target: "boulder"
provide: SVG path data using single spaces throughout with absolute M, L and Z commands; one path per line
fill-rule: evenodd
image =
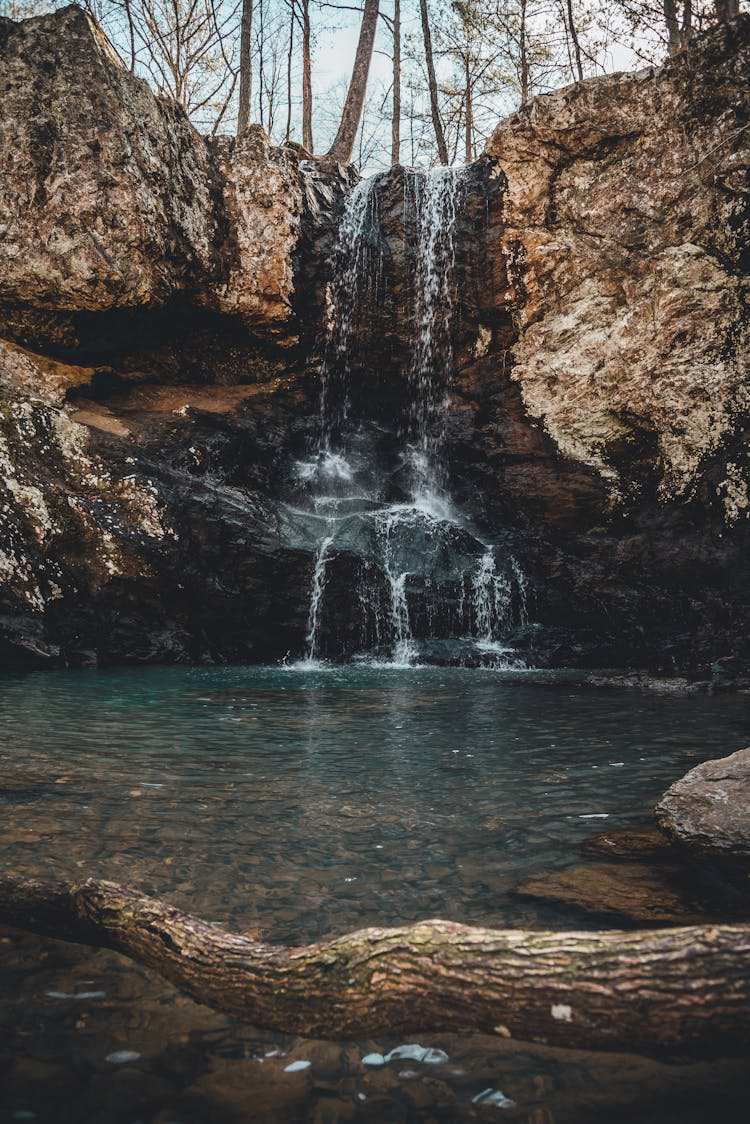
M 707 917 L 681 883 L 678 868 L 673 866 L 635 862 L 586 862 L 556 872 L 532 876 L 519 884 L 513 891 L 517 896 L 574 908 L 594 916 L 605 916 L 643 925 L 697 924 Z
M 79 8 L 73 5 L 61 11 L 16 23 L 0 19 L 0 165 L 4 171 L 0 181 L 0 301 L 44 310 L 88 312 L 159 303 L 179 292 L 193 289 L 217 271 L 218 220 L 211 189 L 212 166 L 208 147 L 176 103 L 156 97 L 146 82 L 128 73 L 96 24 Z
M 747 245 L 750 234 L 750 136 L 745 125 L 750 107 L 750 19 L 743 18 L 735 30 L 720 27 L 659 68 L 593 79 L 536 98 L 497 127 L 485 147 L 506 175 L 502 242 L 509 272 L 509 301 L 519 332 L 509 357 L 525 406 L 565 456 L 594 469 L 617 499 L 636 493 L 650 473 L 663 500 L 692 495 L 708 459 L 732 441 L 750 404 L 747 368 L 750 333 Z M 726 465 L 717 489 L 728 523 L 748 518 L 748 464 L 740 451 Z
M 294 306 L 296 258 L 307 197 L 297 155 L 291 147 L 275 148 L 257 125 L 242 139 L 200 137 L 177 102 L 156 96 L 146 82 L 127 71 L 97 25 L 80 7 L 73 6 L 19 23 L 0 18 L 0 233 L 0 319 L 23 339 L 61 336 L 61 314 L 100 313 L 115 309 L 159 307 L 178 298 L 233 316 L 256 335 L 284 344 L 296 342 Z M 335 171 L 328 178 L 340 191 L 347 178 Z
M 710 760 L 695 767 L 666 791 L 656 810 L 660 825 L 677 842 L 700 851 L 719 856 L 750 857 L 750 748 L 740 750 L 725 758 Z

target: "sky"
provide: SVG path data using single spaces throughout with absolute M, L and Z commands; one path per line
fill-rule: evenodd
M 311 18 L 313 33 L 313 130 L 316 152 L 325 151 L 334 136 L 355 56 L 361 16 L 359 12 L 319 6 L 311 0 Z M 365 113 L 364 142 L 355 152 L 355 158 L 364 173 L 376 172 L 390 161 L 389 92 L 392 78 L 391 35 L 388 25 L 381 18 L 368 83 L 368 107 Z M 424 162 L 426 155 L 419 147 L 419 130 L 434 143 L 434 135 L 430 120 L 424 79 L 420 73 L 420 87 L 417 96 L 421 119 L 416 120 L 411 134 L 406 111 L 402 121 L 402 160 L 406 162 Z M 261 4 L 265 4 L 267 29 L 280 17 L 279 37 L 276 43 L 284 75 L 281 85 L 285 87 L 288 10 L 280 0 L 255 0 L 254 30 L 257 37 L 260 22 Z M 421 58 L 421 25 L 416 0 L 402 0 L 402 53 L 405 73 L 415 65 L 407 62 L 409 38 L 414 40 Z M 123 10 L 112 0 L 88 0 L 96 9 L 104 14 L 106 29 L 125 58 L 129 57 L 128 42 L 122 23 L 108 21 L 106 14 Z M 292 139 L 301 139 L 301 61 L 297 33 L 293 82 Z M 515 96 L 509 91 L 495 95 L 484 116 L 485 131 L 516 108 Z M 18 8 L 18 14 L 61 6 L 67 0 L 0 0 L 0 9 Z M 610 53 L 606 69 L 634 69 L 640 64 L 631 52 L 621 47 Z M 286 123 L 285 92 L 277 112 L 274 140 L 283 140 Z M 255 95 L 251 109 L 251 120 L 259 121 L 257 97 L 259 69 L 256 56 L 254 68 Z M 216 0 L 218 10 L 232 13 L 235 21 L 237 0 Z M 448 80 L 451 65 L 437 57 L 438 79 Z M 205 112 L 194 120 L 199 128 L 209 132 L 213 119 Z M 233 114 L 228 112 L 222 124 L 222 131 L 231 131 L 234 126 Z M 385 111 L 376 127 L 374 110 L 385 100 Z M 384 0 L 382 8 L 387 15 L 392 11 L 392 0 Z M 411 95 L 404 86 L 402 97 L 405 111 Z M 361 0 L 342 0 L 355 6 Z M 548 0 L 538 0 L 549 9 Z

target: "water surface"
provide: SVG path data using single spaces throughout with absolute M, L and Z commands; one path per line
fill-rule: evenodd
M 750 721 L 745 703 L 734 697 L 671 697 L 584 688 L 569 680 L 540 684 L 528 675 L 440 668 L 391 669 L 361 666 L 310 670 L 295 668 L 160 669 L 34 674 L 0 680 L 0 865 L 29 875 L 104 876 L 162 894 L 187 909 L 273 940 L 304 941 L 362 926 L 438 916 L 494 925 L 593 925 L 567 909 L 524 902 L 509 892 L 522 877 L 576 863 L 582 840 L 604 827 L 643 822 L 667 785 L 695 763 L 747 745 Z M 400 1062 L 372 1072 L 360 1060 L 397 1042 L 321 1044 L 261 1033 L 198 1008 L 153 976 L 110 955 L 9 934 L 1 948 L 0 1080 L 8 1113 L 34 1111 L 38 1120 L 168 1121 L 235 1120 L 420 1120 L 527 1119 L 539 1108 L 538 1120 L 710 1120 L 714 1095 L 745 1098 L 749 1081 L 738 1061 L 679 1065 L 556 1051 L 454 1035 L 422 1036 L 424 1045 L 443 1049 L 451 1060 L 440 1067 Z M 488 1087 L 517 1102 L 514 1107 L 471 1102 Z M 285 1072 L 293 1060 L 310 1060 L 309 1068 Z
M 507 897 L 519 877 L 573 862 L 580 842 L 597 829 L 643 820 L 665 787 L 696 762 L 746 745 L 750 724 L 745 705 L 732 698 L 667 698 L 636 693 L 585 689 L 573 683 L 538 685 L 523 677 L 476 670 L 345 667 L 314 671 L 280 668 L 168 669 L 40 674 L 4 680 L 1 693 L 0 782 L 4 826 L 0 862 L 21 871 L 111 877 L 168 895 L 182 906 L 237 925 L 260 925 L 272 940 L 309 940 L 350 927 L 438 916 L 496 924 L 533 922 L 531 909 Z

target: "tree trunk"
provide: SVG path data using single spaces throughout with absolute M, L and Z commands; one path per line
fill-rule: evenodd
M 264 0 L 258 0 L 258 38 L 259 42 L 258 61 L 258 117 L 261 127 L 265 129 L 264 99 L 265 83 L 264 63 L 265 59 L 265 9 Z M 268 131 L 270 134 L 270 127 Z
M 683 46 L 687 44 L 692 37 L 693 31 L 692 18 L 693 14 L 692 7 L 692 0 L 683 0 L 683 11 L 681 33 L 681 40 Z
M 302 118 L 302 145 L 312 155 L 314 151 L 312 127 L 312 95 L 311 72 L 311 34 L 309 10 L 309 0 L 302 0 L 303 32 Z
M 351 159 L 363 109 L 371 60 L 378 20 L 379 8 L 379 0 L 365 0 L 361 28 L 352 75 L 337 135 L 327 155 L 340 163 L 348 163 Z
M 566 0 L 568 21 L 571 37 L 573 43 L 574 49 L 577 77 L 578 81 L 583 81 L 583 73 L 580 46 L 574 19 L 572 0 Z
M 665 22 L 668 38 L 668 51 L 670 55 L 674 55 L 680 49 L 680 39 L 679 26 L 677 12 L 677 0 L 663 0 L 663 9 Z
M 737 17 L 739 13 L 739 0 L 714 0 L 714 5 L 717 18 L 721 22 L 726 22 Z
M 449 163 L 446 143 L 440 115 L 437 94 L 437 84 L 434 65 L 430 27 L 426 0 L 420 0 L 420 9 L 430 100 L 431 112 L 436 139 L 439 160 L 444 166 Z
M 393 35 L 393 87 L 391 166 L 400 164 L 400 129 L 401 107 L 401 29 L 400 0 L 394 0 Z
M 243 0 L 242 7 L 240 49 L 240 82 L 237 124 L 237 135 L 242 136 L 247 130 L 249 122 L 252 86 L 252 34 L 253 0 Z
M 133 15 L 132 11 L 131 0 L 124 0 L 124 5 L 128 27 L 130 52 L 130 59 L 129 70 L 133 75 L 135 72 L 136 57 L 135 38 L 135 31 Z
M 717 1048 L 750 1040 L 750 925 L 713 925 L 633 932 L 558 932 L 480 929 L 438 920 L 387 929 L 370 928 L 304 947 L 273 946 L 223 929 L 111 882 L 44 883 L 8 878 L 0 880 L 0 921 L 52 937 L 115 950 L 161 974 L 198 1002 L 259 1026 L 287 1033 L 340 1038 L 434 1030 L 472 1030 L 572 1047 L 632 1050 Z
M 521 104 L 523 105 L 527 102 L 529 95 L 529 70 L 527 44 L 526 17 L 526 11 L 527 5 L 526 0 L 521 0 L 521 17 L 519 38 L 520 60 L 521 90 Z
M 284 133 L 284 140 L 288 141 L 291 136 L 291 66 L 293 58 L 295 55 L 295 32 L 296 4 L 297 0 L 291 0 L 289 7 L 289 47 L 287 53 L 287 127 Z
M 472 93 L 470 61 L 468 49 L 465 58 L 465 145 L 465 161 L 467 165 L 471 163 L 473 159 L 473 116 Z

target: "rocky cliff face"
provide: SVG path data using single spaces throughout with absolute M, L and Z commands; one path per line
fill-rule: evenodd
M 520 336 L 513 349 L 514 373 L 528 413 L 541 421 L 563 455 L 594 468 L 618 500 L 637 489 L 627 451 L 652 442 L 651 473 L 661 499 L 685 497 L 694 492 L 706 460 L 734 438 L 737 422 L 750 406 L 747 365 L 750 325 L 747 317 L 750 138 L 747 134 L 749 49 L 746 25 L 740 47 L 730 50 L 721 32 L 658 72 L 611 76 L 542 97 L 497 128 L 486 148 L 507 176 L 501 245 L 510 267 L 508 300 L 514 305 Z M 721 494 L 731 522 L 738 517 L 736 488 L 727 480 Z
M 318 371 L 330 260 L 349 172 L 300 163 L 292 150 L 272 148 L 258 130 L 241 142 L 199 138 L 180 111 L 123 70 L 96 27 L 76 8 L 17 24 L 0 20 L 0 337 L 0 576 L 0 659 L 6 666 L 133 660 L 269 659 L 301 650 L 312 556 L 286 547 L 279 505 L 293 463 L 314 436 L 317 423 Z M 496 129 L 483 158 L 468 172 L 456 236 L 458 267 L 456 362 L 445 440 L 452 492 L 483 531 L 508 536 L 531 582 L 533 626 L 519 639 L 535 662 L 684 668 L 702 676 L 747 664 L 750 585 L 745 569 L 750 507 L 745 435 L 747 425 L 750 21 L 744 20 L 730 45 L 718 30 L 660 71 L 596 79 L 538 99 Z M 362 359 L 353 400 L 387 433 L 403 397 L 411 258 L 403 170 L 395 169 L 380 186 L 383 245 L 382 301 L 362 317 Z
M 179 105 L 154 96 L 147 84 L 124 70 L 101 31 L 82 10 L 73 5 L 54 14 L 17 23 L 0 19 L 0 96 L 3 108 L 0 124 L 0 213 L 2 220 L 0 305 L 7 326 L 34 341 L 78 343 L 76 331 L 84 314 L 163 307 L 177 299 L 230 316 L 258 336 L 289 346 L 297 330 L 294 294 L 302 222 L 311 207 L 334 205 L 347 178 L 332 176 L 322 185 L 312 171 L 306 183 L 293 150 L 272 148 L 260 129 L 254 129 L 241 141 L 222 136 L 212 143 L 196 134 Z
M 79 8 L 72 8 L 20 23 L 0 19 L 0 336 L 0 459 L 0 662 L 12 667 L 61 662 L 211 660 L 282 656 L 297 644 L 305 622 L 308 559 L 283 548 L 264 494 L 295 446 L 303 446 L 316 395 L 298 340 L 321 315 L 326 263 L 349 174 L 301 168 L 292 150 L 274 149 L 257 129 L 240 142 L 221 137 L 211 146 L 195 132 L 178 106 L 155 97 L 146 84 L 126 73 L 97 27 Z M 313 273 L 321 278 L 320 290 L 305 282 Z
M 750 600 L 743 561 L 748 543 L 749 464 L 747 458 L 749 334 L 750 122 L 750 25 L 745 18 L 729 33 L 718 29 L 660 70 L 599 78 L 538 99 L 498 127 L 487 146 L 504 189 L 487 222 L 496 283 L 485 330 L 479 324 L 474 351 L 459 376 L 466 462 L 484 479 L 487 508 L 508 520 L 520 512 L 542 531 L 547 544 L 534 554 L 550 644 L 557 625 L 573 640 L 572 650 L 563 636 L 561 658 L 583 658 L 592 639 L 600 661 L 652 663 L 657 652 L 664 668 L 689 665 L 705 674 L 717 657 L 750 653 L 744 636 Z

